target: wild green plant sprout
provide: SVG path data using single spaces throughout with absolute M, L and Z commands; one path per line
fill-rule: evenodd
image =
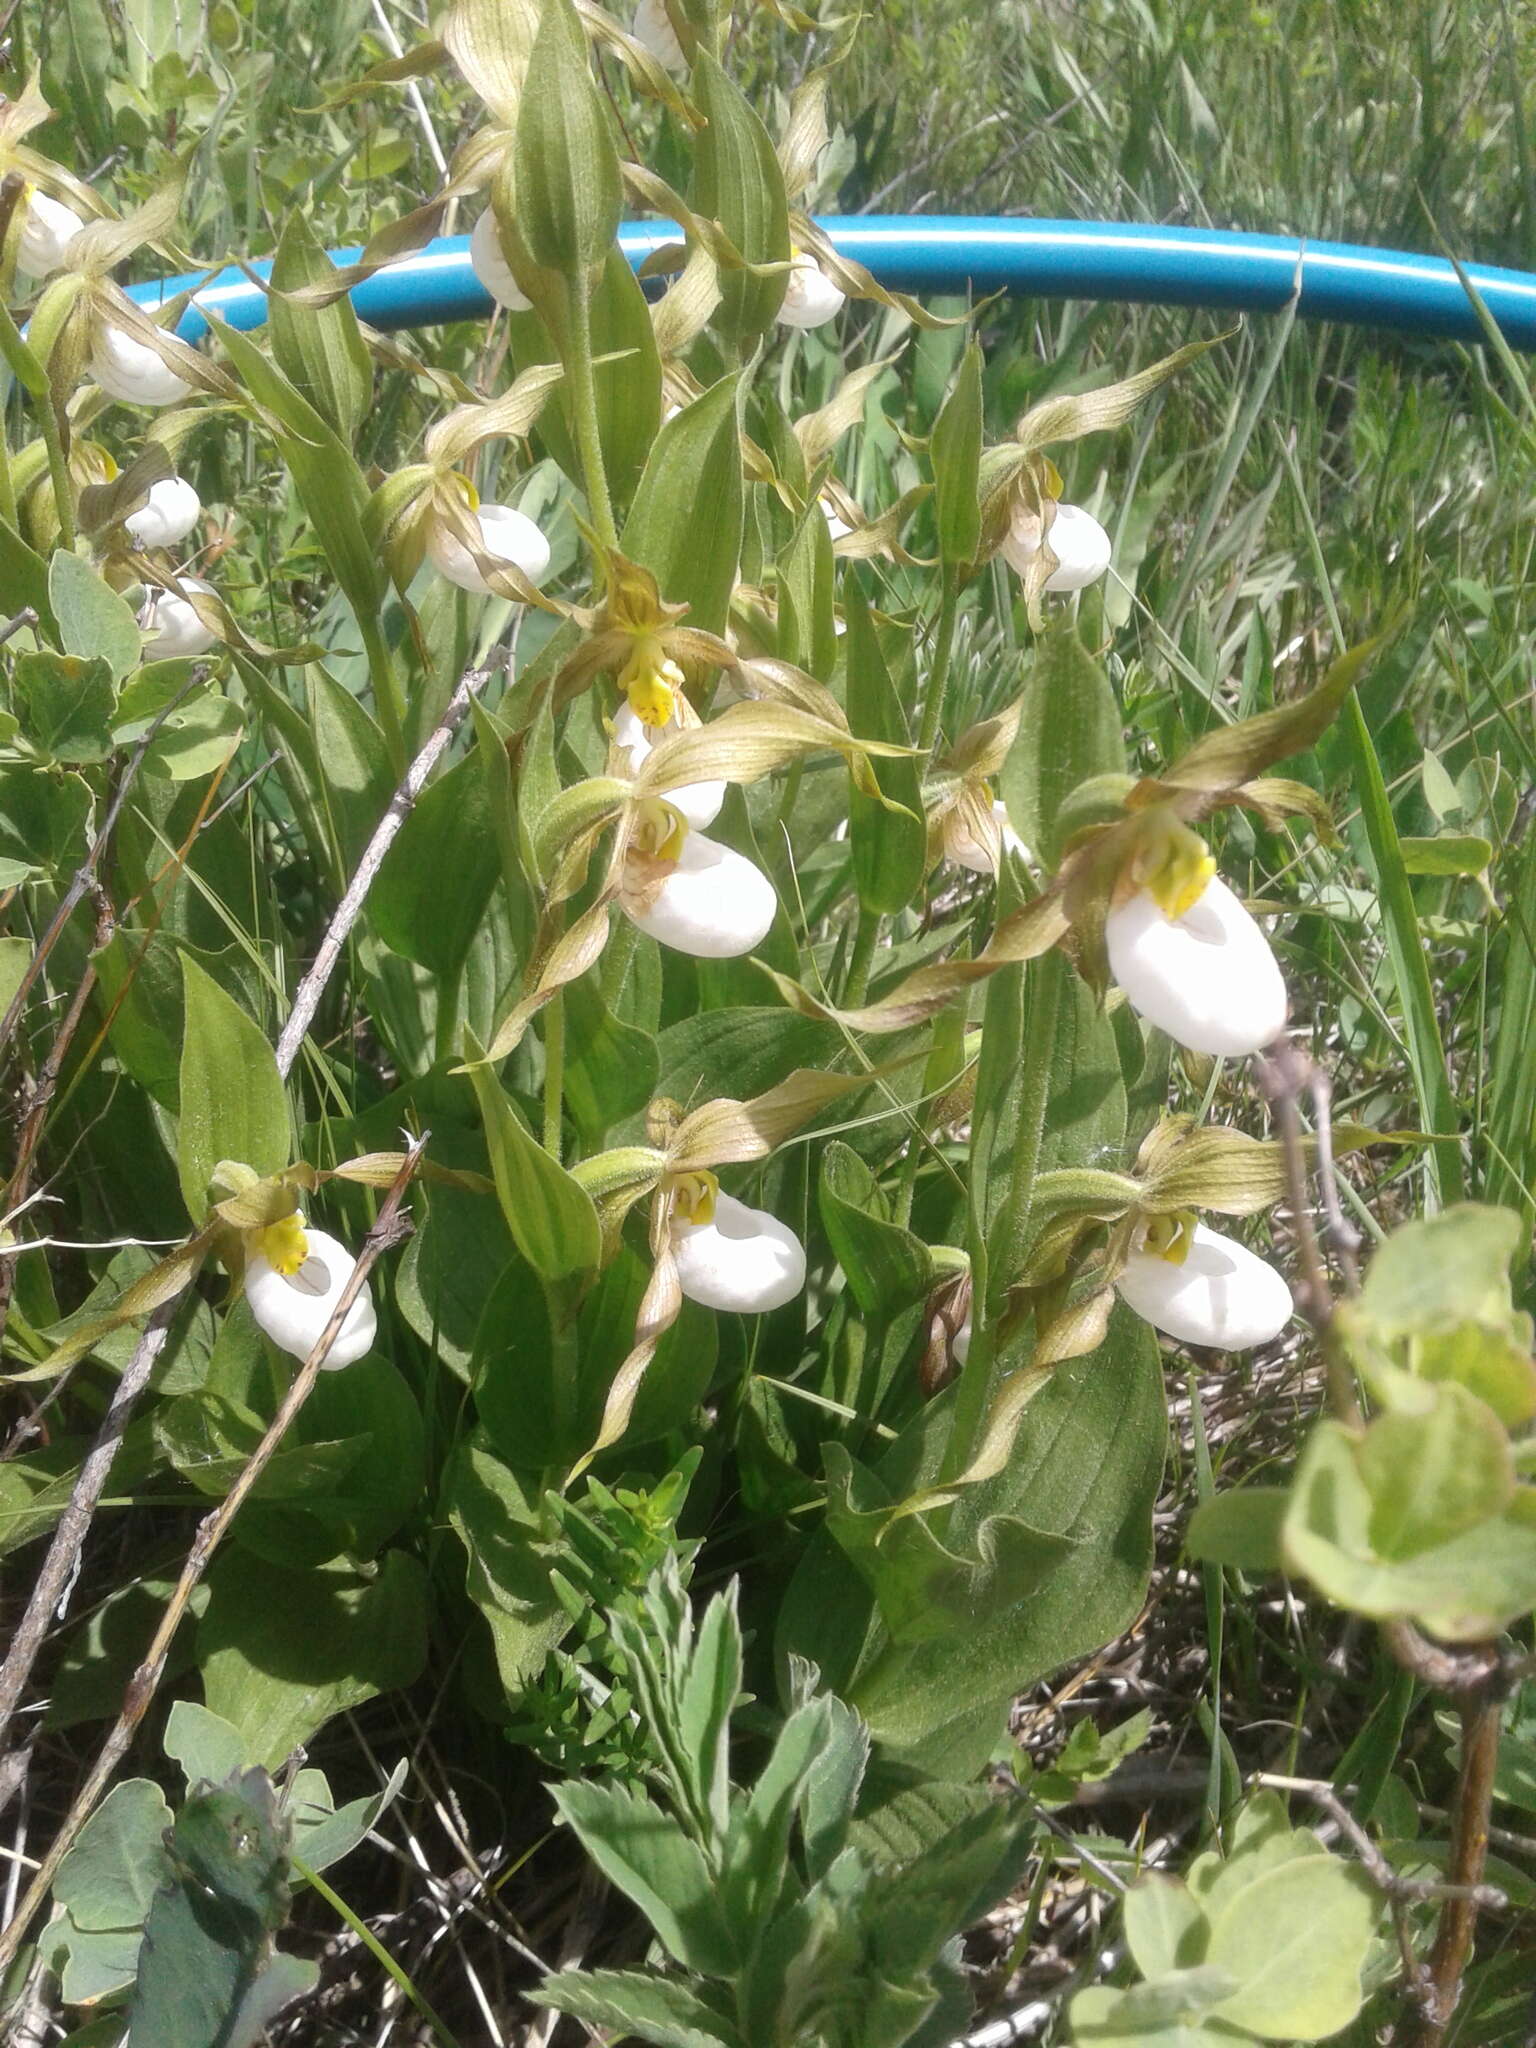
M 298 212 L 275 253 L 265 342 L 210 318 L 207 350 L 137 309 L 111 275 L 128 258 L 178 265 L 176 178 L 125 219 L 25 142 L 47 114 L 35 89 L 0 109 L 0 159 L 24 178 L 0 267 L 31 314 L 6 351 L 40 426 L 0 479 L 0 581 L 18 626 L 1 772 L 36 837 L 14 881 L 40 932 L 98 832 L 116 831 L 101 942 L 67 939 L 111 1086 L 85 1080 L 59 1140 L 154 1154 L 135 1228 L 176 1248 L 101 1271 L 74 1316 L 36 1291 L 9 1326 L 32 1379 L 114 1371 L 177 1310 L 122 1492 L 224 1499 L 261 1463 L 200 1588 L 193 1665 L 236 1738 L 175 1821 L 147 1780 L 119 1785 L 68 1844 L 44 1949 L 67 1998 L 131 1996 L 130 2048 L 179 2009 L 170 1956 L 202 1954 L 221 1992 L 208 2040 L 247 2041 L 306 1983 L 272 1944 L 306 1855 L 300 1819 L 263 1774 L 346 1709 L 414 1682 L 440 1638 L 468 1647 L 439 1704 L 490 1717 L 554 1768 L 604 1763 L 554 1796 L 569 1831 L 656 1934 L 644 1968 L 556 1973 L 538 1996 L 592 2023 L 694 2048 L 941 2048 L 968 2023 L 957 1939 L 1028 1867 L 1034 1806 L 977 1790 L 1018 1694 L 1110 1641 L 1143 1611 L 1168 1425 L 1155 1331 L 1224 1353 L 1271 1343 L 1295 1310 L 1286 1275 L 1214 1224 L 1288 1200 L 1305 1151 L 1221 1121 L 1247 1074 L 1213 1072 L 1200 1118 L 1169 1113 L 1169 1050 L 1240 1062 L 1283 1038 L 1292 1009 L 1279 959 L 1204 835 L 1224 811 L 1335 843 L 1324 799 L 1272 769 L 1316 744 L 1376 651 L 1341 653 L 1313 690 L 1148 757 L 1105 667 L 1110 531 L 1067 493 L 1065 449 L 1115 430 L 1212 340 L 1081 392 L 1053 386 L 992 446 L 980 344 L 847 261 L 815 221 L 833 62 L 803 76 L 777 141 L 724 67 L 729 11 L 710 0 L 642 0 L 627 23 L 571 0 L 449 0 L 437 42 L 360 84 L 372 92 L 450 64 L 478 111 L 438 193 L 339 274 Z M 1317 1423 L 1288 1486 L 1217 1493 L 1193 1542 L 1235 1570 L 1280 1563 L 1351 1612 L 1479 1642 L 1536 1603 L 1530 1328 L 1509 1294 L 1510 1222 L 1457 1206 L 1390 1239 L 1327 1327 L 1335 1375 L 1370 1402 Z M 1125 1936 L 1141 1981 L 1078 1991 L 1070 2023 L 1082 2044 L 1321 2040 L 1355 2021 L 1380 1957 L 1374 1889 L 1266 1796 L 1229 1806 L 1184 1875 L 1131 1886 Z M 434 233 L 459 204 L 509 372 L 488 396 L 462 331 L 433 361 L 359 327 L 346 288 Z M 300 1379 L 357 1268 L 365 1197 L 409 1184 L 416 1237 L 358 1293 L 322 1364 Z M 240 574 L 200 573 L 227 474 L 202 451 L 238 430 L 261 522 L 232 507 Z M 92 1907 L 85 1896 L 111 1842 L 143 1850 L 156 1884 Z M 246 739 L 265 804 L 232 859 L 224 800 Z M 901 411 L 909 325 L 930 330 L 943 401 Z M 614 237 L 626 209 L 676 226 L 636 278 Z M 685 1576 L 699 1558 L 734 1589 L 694 1615 Z M 59 1469 L 40 1465 L 23 1510 L 49 1525 Z M 108 1202 L 123 1181 L 110 1157 L 81 1200 Z M 286 1388 L 306 1400 L 284 1443 L 271 1437 Z M 1385 1138 L 1336 1123 L 1333 1158 Z M 379 365 L 399 403 L 380 425 Z

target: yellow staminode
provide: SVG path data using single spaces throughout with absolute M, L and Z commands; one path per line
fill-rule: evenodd
M 1170 817 L 1161 822 L 1160 828 L 1137 860 L 1136 877 L 1170 919 L 1179 919 L 1198 902 L 1216 872 L 1216 863 L 1198 834 L 1176 819 Z
M 1145 1252 L 1160 1257 L 1172 1265 L 1183 1266 L 1192 1247 L 1196 1218 L 1195 1211 L 1181 1210 L 1153 1218 L 1147 1226 L 1142 1248 Z
M 660 642 L 647 634 L 639 640 L 619 678 L 631 708 L 644 725 L 654 729 L 665 727 L 673 719 L 685 680 L 680 666 L 667 656 Z
M 700 1169 L 678 1175 L 672 1183 L 673 1213 L 675 1217 L 694 1225 L 707 1225 L 713 1221 L 719 1186 L 717 1177 L 709 1171 Z
M 302 1213 L 296 1211 L 287 1217 L 253 1233 L 257 1248 L 273 1270 L 286 1277 L 291 1277 L 299 1271 L 310 1253 Z
M 659 797 L 645 799 L 637 807 L 637 820 L 633 829 L 631 843 L 638 850 L 659 861 L 677 861 L 688 833 L 687 821 L 676 806 Z

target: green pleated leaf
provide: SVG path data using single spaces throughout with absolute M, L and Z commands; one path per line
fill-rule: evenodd
M 330 283 L 335 269 L 300 209 L 294 209 L 287 217 L 272 267 L 269 318 L 274 358 L 293 385 L 343 438 L 350 441 L 370 407 L 373 382 L 372 364 L 349 298 L 342 296 L 323 307 L 294 303 L 282 295 L 305 285 Z
M 340 586 L 360 618 L 372 619 L 384 601 L 389 580 L 379 550 L 367 537 L 364 522 L 369 496 L 366 480 L 349 446 L 275 363 L 252 340 L 210 314 L 210 323 L 244 386 L 273 422 L 281 424 L 280 449 L 295 488 Z
M 699 51 L 692 77 L 692 94 L 707 123 L 696 141 L 693 201 L 699 213 L 719 221 L 736 249 L 752 264 L 787 262 L 790 254 L 788 204 L 778 155 L 764 125 L 741 91 L 707 50 Z M 714 320 L 721 332 L 750 348 L 775 319 L 784 294 L 787 271 L 760 277 L 746 271 L 721 271 L 721 303 Z
M 224 1158 L 243 1162 L 260 1175 L 276 1173 L 289 1164 L 292 1154 L 292 1134 L 286 1091 L 268 1038 L 240 1007 L 185 951 L 181 956 L 185 1017 L 180 1068 L 177 1161 L 183 1195 L 193 1220 L 201 1223 L 208 1211 L 209 1183 L 215 1166 Z
M 927 849 L 927 830 L 923 814 L 920 765 L 915 758 L 871 758 L 869 765 L 884 802 L 866 793 L 849 774 L 849 826 L 855 884 L 862 909 L 892 915 L 914 900 L 922 885 Z M 906 746 L 911 738 L 906 715 L 861 589 L 850 573 L 843 597 L 847 628 L 847 702 L 850 727 L 856 738 Z
M 479 761 L 470 754 L 430 785 L 407 819 L 385 859 L 370 898 L 370 911 L 377 933 L 391 949 L 452 983 L 457 980 L 486 910 L 501 866 L 486 780 Z
M 534 261 L 569 278 L 605 263 L 623 211 L 620 171 L 606 108 L 592 76 L 584 33 L 571 0 L 544 0 L 541 24 L 533 44 L 519 102 L 514 159 L 517 221 Z
M 563 1282 L 596 1270 L 601 1254 L 601 1235 L 596 1212 L 586 1191 L 537 1143 L 503 1089 L 493 1069 L 484 1064 L 483 1049 L 467 1030 L 464 1047 L 485 1131 L 498 1196 L 510 1232 L 520 1252 L 544 1281 Z
M 742 538 L 744 497 L 737 413 L 738 374 L 720 380 L 663 426 L 651 450 L 620 539 L 623 554 L 655 574 L 664 600 L 689 605 L 687 624 L 712 632 L 723 632 L 737 577 Z
M 1039 858 L 1053 866 L 1060 852 L 1063 835 L 1057 820 L 1067 797 L 1092 778 L 1126 771 L 1123 717 L 1108 678 L 1069 625 L 1039 636 L 1026 684 L 1017 737 L 1001 773 L 1000 791 L 1015 829 Z
M 982 441 L 982 359 L 980 347 L 972 341 L 965 350 L 957 379 L 934 424 L 931 447 L 936 499 L 936 519 L 940 555 L 945 564 L 960 567 L 973 563 L 979 551 L 981 534 L 979 470 Z

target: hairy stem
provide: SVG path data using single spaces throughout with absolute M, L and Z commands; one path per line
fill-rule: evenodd
M 958 582 L 953 568 L 946 565 L 943 571 L 941 603 L 936 627 L 933 657 L 929 673 L 919 743 L 920 754 L 930 756 L 939 738 L 952 656 L 958 605 Z
M 592 357 L 590 280 L 583 271 L 572 283 L 569 295 L 568 341 L 566 367 L 576 440 L 593 528 L 604 547 L 617 547 L 617 532 L 610 498 L 599 429 Z
M 877 949 L 882 921 L 879 914 L 861 907 L 842 997 L 843 1008 L 855 1008 L 864 1002 L 875 953 Z
M 565 1016 L 563 994 L 558 991 L 544 1009 L 545 1070 L 543 1104 L 543 1147 L 555 1161 L 561 1160 L 562 1144 L 564 1060 L 565 1050 Z
M 390 651 L 376 620 L 359 617 L 358 622 L 366 654 L 375 703 L 394 772 L 398 775 L 404 772 L 407 758 L 404 726 L 406 709 L 404 695 Z

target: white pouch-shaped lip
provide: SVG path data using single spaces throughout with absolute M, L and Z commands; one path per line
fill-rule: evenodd
M 715 1195 L 713 1220 L 705 1225 L 675 1221 L 672 1227 L 679 1282 L 684 1296 L 706 1307 L 738 1313 L 765 1313 L 793 1299 L 805 1285 L 806 1261 L 803 1245 L 790 1229 L 770 1213 L 753 1209 L 723 1192 Z
M 1177 919 L 1168 917 L 1149 890 L 1143 889 L 1109 911 L 1104 932 L 1112 976 L 1140 1015 L 1192 1050 L 1232 1058 L 1255 1052 L 1273 1041 L 1285 1027 L 1288 1006 L 1284 981 L 1267 937 L 1228 886 L 1218 877 L 1210 879 L 1196 902 Z
M 344 1245 L 329 1233 L 306 1226 L 307 1256 L 291 1277 L 278 1272 L 261 1253 L 252 1257 L 246 1266 L 245 1291 L 257 1324 L 279 1348 L 301 1359 L 307 1358 L 322 1334 L 356 1264 Z M 355 1300 L 324 1362 L 325 1370 L 338 1370 L 364 1356 L 373 1347 L 377 1325 L 371 1295 L 366 1284 Z
M 1197 1223 L 1191 1231 L 1189 1249 L 1182 1264 L 1143 1250 L 1134 1251 L 1114 1284 L 1126 1303 L 1154 1327 L 1179 1341 L 1226 1351 L 1241 1350 L 1270 1341 L 1283 1330 L 1295 1310 L 1291 1290 L 1277 1269 L 1236 1241 Z
M 551 557 L 548 542 L 539 527 L 517 508 L 484 502 L 470 516 L 479 523 L 483 552 L 497 562 L 507 563 L 536 585 L 548 571 Z M 490 586 L 466 548 L 452 532 L 435 523 L 428 528 L 427 551 L 436 569 L 457 586 L 475 595 L 490 595 Z
M 146 503 L 124 519 L 123 524 L 130 537 L 141 547 L 170 548 L 187 537 L 196 525 L 202 510 L 201 502 L 194 487 L 178 476 L 158 479 L 149 489 Z
M 623 908 L 640 930 L 670 948 L 701 958 L 732 958 L 752 951 L 766 935 L 778 910 L 777 898 L 771 882 L 750 860 L 696 831 L 688 831 L 675 864 L 648 908 Z
M 470 238 L 470 259 L 475 275 L 493 300 L 509 311 L 519 312 L 529 310 L 532 303 L 520 289 L 502 251 L 494 210 L 488 206 L 477 221 Z
M 686 55 L 662 0 L 639 0 L 631 20 L 631 34 L 673 77 L 687 77 L 690 67 Z
M 40 190 L 34 188 L 23 203 L 23 217 L 17 244 L 17 266 L 29 276 L 38 279 L 49 276 L 65 262 L 70 244 L 85 224 L 82 218 L 67 204 Z
M 824 271 L 813 256 L 801 252 L 793 258 L 784 296 L 777 317 L 783 325 L 805 329 L 817 327 L 832 319 L 846 302 L 846 295 Z
M 154 406 L 170 405 L 187 396 L 191 387 L 152 347 L 108 322 L 97 327 L 93 349 L 88 366 L 88 374 L 110 396 L 122 402 Z
M 172 591 L 156 590 L 141 612 L 139 622 L 147 635 L 144 651 L 147 658 L 157 660 L 195 656 L 214 645 L 218 636 L 200 617 L 186 598 Z M 212 585 L 200 578 L 182 575 L 179 580 L 184 589 L 211 596 L 215 594 Z
M 1058 504 L 1049 531 L 1049 544 L 1059 563 L 1044 585 L 1046 593 L 1067 593 L 1087 587 L 1105 574 L 1113 554 L 1108 532 L 1096 518 L 1078 506 L 1062 503 Z M 1022 576 L 1040 550 L 1040 520 L 1032 513 L 1016 519 L 1001 547 L 1002 556 Z
M 627 702 L 620 704 L 613 718 L 614 740 L 625 753 L 630 775 L 636 776 L 653 749 L 660 741 L 681 729 L 674 720 L 658 730 L 649 728 Z M 724 781 L 703 781 L 680 786 L 659 793 L 682 814 L 692 831 L 699 831 L 715 821 L 724 803 L 727 786 Z

